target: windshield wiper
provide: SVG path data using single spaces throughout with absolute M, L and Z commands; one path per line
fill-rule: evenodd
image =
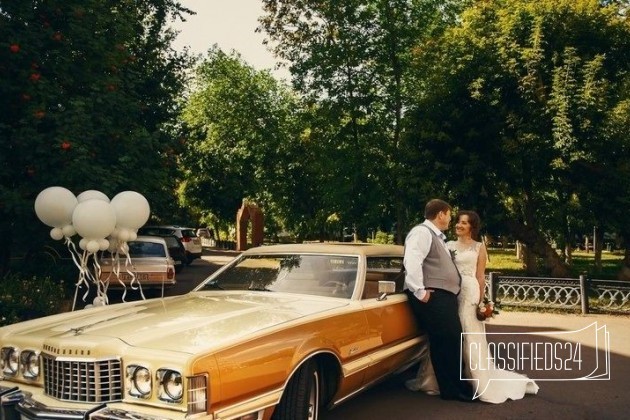
M 253 291 L 263 291 L 270 292 L 273 290 L 263 287 L 258 287 L 250 286 L 248 289 L 248 290 Z
M 218 284 L 219 283 L 215 281 L 207 283 L 204 287 L 204 289 L 208 288 L 208 286 L 210 286 L 214 289 L 221 290 L 226 290 Z

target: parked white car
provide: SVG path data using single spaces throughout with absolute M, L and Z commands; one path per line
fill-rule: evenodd
M 188 265 L 196 259 L 201 257 L 202 253 L 202 246 L 201 239 L 198 237 L 194 228 L 183 227 L 174 225 L 163 225 L 161 226 L 144 226 L 138 230 L 138 235 L 149 235 L 162 236 L 166 234 L 171 234 L 176 236 L 180 239 L 186 250 L 186 254 L 188 261 Z

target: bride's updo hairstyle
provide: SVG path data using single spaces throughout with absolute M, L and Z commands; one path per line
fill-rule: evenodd
M 481 224 L 479 215 L 476 212 L 468 210 L 460 210 L 457 215 L 457 221 L 459 221 L 460 217 L 467 214 L 471 230 L 471 236 L 473 240 L 480 241 L 479 237 L 480 227 Z

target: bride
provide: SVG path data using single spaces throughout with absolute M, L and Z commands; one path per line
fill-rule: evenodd
M 535 382 L 524 375 L 512 371 L 497 369 L 491 356 L 488 352 L 484 323 L 478 320 L 476 314 L 478 305 L 483 302 L 485 291 L 485 270 L 487 254 L 484 244 L 473 239 L 479 237 L 480 219 L 475 211 L 460 211 L 457 216 L 455 229 L 457 241 L 450 241 L 446 244 L 454 256 L 454 260 L 462 278 L 461 289 L 458 296 L 459 316 L 464 334 L 463 341 L 464 377 L 478 381 L 477 392 L 479 400 L 490 403 L 502 403 L 509 399 L 514 400 L 523 398 L 525 394 L 536 394 L 539 388 Z M 439 395 L 439 389 L 430 359 L 427 354 L 423 359 L 416 378 L 406 381 L 405 386 L 412 391 L 423 391 L 430 395 Z M 477 350 L 470 355 L 470 348 Z M 471 364 L 477 368 L 471 370 Z

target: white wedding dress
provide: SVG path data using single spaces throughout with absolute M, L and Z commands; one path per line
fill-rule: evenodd
M 463 353 L 465 369 L 463 373 L 466 378 L 474 380 L 473 385 L 479 400 L 490 403 L 502 403 L 509 399 L 514 400 L 523 398 L 525 394 L 537 394 L 539 387 L 535 382 L 524 375 L 511 371 L 495 368 L 493 359 L 489 352 L 485 332 L 485 324 L 476 318 L 476 311 L 480 298 L 479 284 L 475 276 L 478 257 L 481 243 L 475 242 L 469 247 L 461 248 L 456 241 L 450 241 L 446 244 L 450 250 L 455 253 L 455 261 L 462 278 L 461 288 L 458 298 L 460 320 L 464 334 Z M 407 380 L 405 386 L 412 391 L 423 391 L 432 395 L 439 395 L 439 389 L 428 353 L 422 360 L 416 379 Z M 474 385 L 478 380 L 478 386 Z M 471 370 L 471 365 L 475 367 Z

